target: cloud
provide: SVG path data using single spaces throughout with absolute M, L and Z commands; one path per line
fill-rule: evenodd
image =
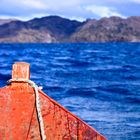
M 140 4 L 140 0 L 129 0 L 132 2 Z
M 85 7 L 86 10 L 93 13 L 94 14 L 100 17 L 105 17 L 116 16 L 125 17 L 123 15 L 119 13 L 116 9 L 104 6 L 99 6 L 92 5 Z
M 17 4 L 19 3 L 20 5 L 33 8 L 36 9 L 43 9 L 47 8 L 45 3 L 43 1 L 39 0 L 21 0 L 23 1 L 18 1 Z
M 13 7 L 19 9 L 17 8 L 21 8 L 21 10 L 26 8 L 27 10 L 27 8 L 38 9 L 43 9 L 47 6 L 44 5 L 46 5 L 44 1 L 42 0 L 1 0 L 0 7 L 2 6 L 12 8 Z
M 82 20 L 88 18 L 98 18 L 106 16 L 106 17 L 113 16 L 119 16 L 123 17 L 127 16 L 134 15 L 134 14 L 139 15 L 139 11 L 140 7 L 139 2 L 140 4 L 140 0 L 102 0 L 104 1 L 98 0 L 0 0 L 0 17 L 9 17 L 14 18 L 14 17 L 22 19 L 30 19 L 34 17 L 39 17 L 49 15 L 57 15 L 73 19 L 79 18 L 77 19 Z M 135 5 L 135 13 L 134 10 L 130 10 L 130 6 L 132 6 Z

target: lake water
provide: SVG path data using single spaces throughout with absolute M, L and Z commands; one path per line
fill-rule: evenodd
M 30 63 L 31 67 L 31 79 L 36 82 L 39 86 L 43 86 L 43 91 L 62 105 L 85 121 L 96 129 L 110 140 L 140 140 L 140 43 L 97 43 L 93 44 L 0 44 L 0 85 L 1 87 L 6 85 L 6 81 L 11 78 L 11 67 L 14 62 L 19 61 L 24 61 Z

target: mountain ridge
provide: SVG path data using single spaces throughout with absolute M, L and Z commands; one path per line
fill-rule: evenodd
M 111 17 L 107 18 L 105 17 L 98 20 L 94 19 L 89 19 L 85 21 L 81 22 L 57 16 L 46 16 L 48 17 L 36 18 L 32 19 L 28 21 L 24 21 L 16 20 L 7 22 L 0 24 L 0 42 L 3 43 L 12 42 L 23 43 L 38 42 L 45 43 L 66 42 L 140 42 L 140 16 L 137 16 L 129 17 L 125 19 L 118 17 Z
M 16 21 L 16 19 L 0 19 L 0 25 L 7 24 L 5 23 L 10 23 L 12 21 Z

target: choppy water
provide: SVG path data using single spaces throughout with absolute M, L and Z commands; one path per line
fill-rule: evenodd
M 11 78 L 11 67 L 14 62 L 19 61 L 23 61 L 27 62 L 31 64 L 31 79 L 35 81 L 39 85 L 44 87 L 44 91 L 50 96 L 78 116 L 84 120 L 103 134 L 110 140 L 140 140 L 140 43 L 96 43 L 94 44 L 0 44 L 0 85 L 1 87 L 5 85 L 7 80 Z

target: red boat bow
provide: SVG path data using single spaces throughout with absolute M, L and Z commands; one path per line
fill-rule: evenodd
M 40 121 L 38 117 L 38 113 L 36 100 L 36 96 L 34 88 L 27 82 L 23 82 L 21 81 L 17 82 L 12 80 L 12 83 L 0 89 L 0 140 L 42 140 L 41 128 Z M 106 140 L 106 138 L 100 134 L 93 128 L 74 115 L 59 104 L 44 93 L 44 92 L 39 89 L 38 93 L 39 95 L 41 114 L 44 132 L 47 140 Z M 12 75 L 12 79 L 25 79 L 28 81 L 30 78 L 30 73 L 29 64 L 22 62 L 18 62 L 13 65 Z

